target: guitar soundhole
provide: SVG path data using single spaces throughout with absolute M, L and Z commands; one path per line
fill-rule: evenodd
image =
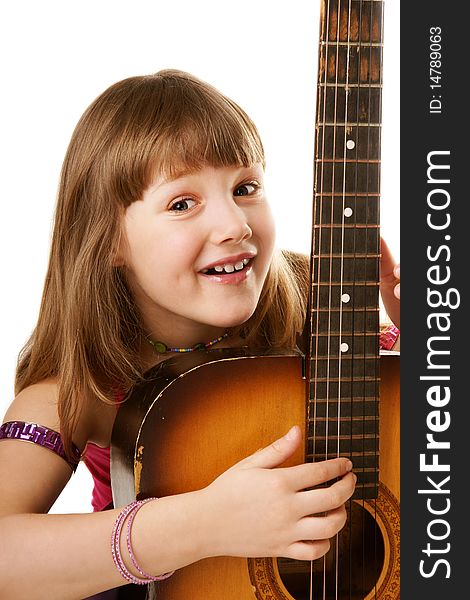
M 330 549 L 326 556 L 313 562 L 295 561 L 281 558 L 277 560 L 280 578 L 294 600 L 343 600 L 363 600 L 373 591 L 383 568 L 385 556 L 385 549 L 383 537 L 375 519 L 357 503 L 353 501 L 352 510 L 348 510 L 348 522 L 338 536 L 332 540 Z

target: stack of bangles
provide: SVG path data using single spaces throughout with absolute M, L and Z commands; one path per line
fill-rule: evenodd
M 136 514 L 143 505 L 158 498 L 151 497 L 144 500 L 135 501 L 123 508 L 116 520 L 112 533 L 111 548 L 113 560 L 117 569 L 124 579 L 131 583 L 139 585 L 143 585 L 169 578 L 175 572 L 173 571 L 158 576 L 154 576 L 144 572 L 137 562 L 133 552 L 131 535 L 133 522 Z M 128 518 L 126 534 L 126 543 L 130 559 L 133 565 L 142 577 L 135 576 L 128 570 L 121 555 L 120 544 L 122 529 L 127 518 Z

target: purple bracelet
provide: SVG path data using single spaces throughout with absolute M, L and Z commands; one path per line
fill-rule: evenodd
M 81 455 L 80 450 L 72 443 L 73 461 L 69 461 L 64 448 L 60 433 L 49 428 L 34 423 L 19 421 L 11 421 L 2 424 L 0 427 L 0 440 L 5 439 L 12 439 L 29 442 L 43 447 L 55 453 L 67 462 L 74 472 L 80 461 Z
M 138 585 L 142 585 L 166 579 L 172 575 L 174 571 L 169 572 L 161 575 L 155 576 L 147 574 L 138 564 L 134 555 L 131 542 L 131 531 L 134 518 L 139 509 L 148 502 L 158 498 L 151 497 L 140 501 L 135 501 L 124 508 L 118 516 L 113 528 L 111 544 L 111 550 L 114 563 L 117 569 L 123 578 L 130 582 Z M 134 566 L 144 578 L 134 576 L 126 567 L 123 560 L 120 549 L 120 539 L 123 526 L 127 517 L 129 517 L 126 540 L 129 555 Z

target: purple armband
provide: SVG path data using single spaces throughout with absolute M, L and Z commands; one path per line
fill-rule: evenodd
M 74 472 L 77 468 L 81 455 L 80 450 L 72 443 L 73 462 L 69 460 L 66 455 L 60 433 L 46 427 L 33 423 L 18 421 L 11 421 L 5 423 L 0 426 L 0 440 L 5 439 L 13 439 L 33 443 L 48 449 L 58 455 L 67 462 Z

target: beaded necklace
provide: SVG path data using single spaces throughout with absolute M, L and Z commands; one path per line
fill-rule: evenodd
M 181 353 L 190 352 L 198 350 L 203 350 L 208 348 L 228 337 L 229 333 L 225 332 L 224 334 L 206 343 L 196 343 L 193 347 L 185 348 L 173 348 L 169 347 L 161 341 L 154 341 L 150 338 L 146 338 L 155 351 L 159 354 L 163 354 L 171 352 Z

